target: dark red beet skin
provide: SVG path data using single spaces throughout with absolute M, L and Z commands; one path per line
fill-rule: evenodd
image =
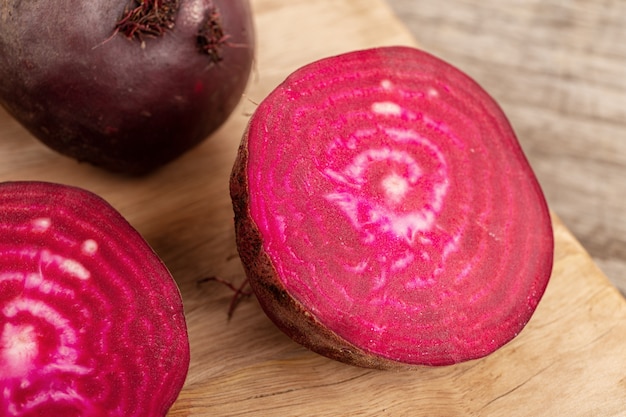
M 65 0 L 29 1 L 8 0 L 0 6 L 0 103 L 37 138 L 53 149 L 78 160 L 88 162 L 110 170 L 133 174 L 146 173 L 176 158 L 202 141 L 223 124 L 240 100 L 250 73 L 254 52 L 254 33 L 249 0 L 126 0 L 78 2 Z M 146 18 L 128 19 L 132 11 L 144 7 L 148 9 Z M 150 15 L 156 8 L 163 16 L 167 10 L 171 19 L 155 24 L 155 15 Z
M 139 234 L 104 200 L 85 190 L 55 184 L 36 182 L 0 183 L 0 415 L 18 417 L 148 417 L 165 416 L 182 388 L 189 365 L 189 344 L 182 302 L 177 286 L 165 266 Z
M 411 368 L 415 365 L 447 365 L 486 356 L 514 338 L 529 321 L 548 283 L 553 261 L 553 237 L 549 212 L 542 191 L 503 112 L 483 89 L 460 71 L 427 53 L 408 47 L 389 47 L 349 53 L 312 63 L 294 72 L 259 105 L 243 138 L 231 179 L 231 193 L 235 215 L 237 244 L 249 281 L 267 315 L 290 337 L 314 351 L 343 362 L 373 368 Z

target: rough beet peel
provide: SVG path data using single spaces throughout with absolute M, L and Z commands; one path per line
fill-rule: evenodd
M 497 103 L 474 81 L 454 67 L 429 54 L 410 47 L 385 47 L 352 52 L 320 60 L 295 71 L 258 106 L 245 132 L 231 176 L 231 194 L 235 214 L 237 246 L 251 286 L 266 314 L 289 336 L 310 349 L 328 357 L 354 365 L 377 368 L 411 368 L 415 365 L 447 365 L 486 356 L 514 338 L 529 321 L 548 283 L 553 261 L 553 236 L 549 212 L 544 196 L 510 125 Z

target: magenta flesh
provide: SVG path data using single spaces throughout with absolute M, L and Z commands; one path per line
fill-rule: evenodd
M 189 365 L 189 345 L 182 302 L 177 286 L 165 266 L 139 234 L 104 200 L 87 191 L 67 186 L 37 182 L 0 183 L 0 415 L 18 417 L 148 417 L 165 416 L 183 386 Z
M 402 368 L 417 365 L 447 365 L 486 356 L 513 339 L 529 321 L 548 284 L 553 258 L 553 237 L 550 215 L 543 193 L 503 112 L 488 94 L 461 71 L 426 53 L 409 47 L 388 47 L 348 53 L 313 63 L 294 72 L 261 103 L 249 123 L 231 176 L 231 194 L 234 206 L 238 247 L 249 281 L 267 315 L 293 339 L 319 353 L 354 365 L 378 368 Z
M 241 99 L 252 67 L 255 43 L 251 9 L 248 0 L 119 0 L 28 2 L 9 0 L 0 5 L 0 104 L 38 139 L 53 149 L 70 157 L 114 171 L 132 174 L 147 173 L 177 158 L 206 139 L 225 122 Z

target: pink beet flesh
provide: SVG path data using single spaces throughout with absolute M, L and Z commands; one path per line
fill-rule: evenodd
M 165 416 L 183 386 L 189 364 L 189 346 L 182 302 L 176 284 L 163 264 L 136 231 L 107 203 L 89 192 L 71 187 L 46 183 L 20 182 L 0 184 L 0 415 L 20 417 L 42 416 L 47 417 L 94 417 Z
M 296 71 L 261 103 L 249 124 L 233 174 L 232 188 L 240 252 L 253 288 L 260 293 L 272 285 L 279 289 L 275 298 L 290 296 L 304 318 L 287 318 L 266 295 L 258 297 L 265 311 L 282 329 L 309 348 L 342 361 L 383 368 L 406 365 L 445 365 L 486 356 L 514 338 L 528 322 L 545 290 L 552 269 L 553 237 L 549 212 L 542 191 L 504 114 L 491 97 L 471 79 L 443 61 L 413 48 L 393 47 L 353 52 L 315 62 Z M 302 321 L 316 321 L 324 330 L 318 335 L 305 335 L 312 330 L 297 329 Z M 331 350 L 320 341 L 329 332 L 345 345 Z M 272 272 L 258 266 L 260 258 L 267 256 Z M 250 255 L 257 240 L 263 243 L 259 255 Z M 353 360 L 354 356 L 368 356 L 367 361 Z

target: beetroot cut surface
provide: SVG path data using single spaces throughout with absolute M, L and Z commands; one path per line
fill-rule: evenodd
M 0 415 L 20 417 L 96 417 L 165 416 L 182 388 L 189 365 L 189 345 L 182 301 L 175 282 L 162 262 L 143 239 L 114 208 L 91 192 L 68 186 L 39 182 L 8 182 L 0 185 Z
M 544 196 L 506 117 L 492 98 L 478 85 L 459 70 L 422 51 L 407 47 L 388 47 L 347 53 L 309 64 L 293 73 L 259 105 L 243 138 L 231 177 L 231 194 L 235 214 L 237 246 L 250 283 L 267 315 L 288 335 L 311 350 L 343 362 L 372 368 L 411 368 L 415 365 L 447 365 L 486 356 L 517 336 L 532 315 L 547 286 L 553 263 L 553 236 L 549 212 Z

